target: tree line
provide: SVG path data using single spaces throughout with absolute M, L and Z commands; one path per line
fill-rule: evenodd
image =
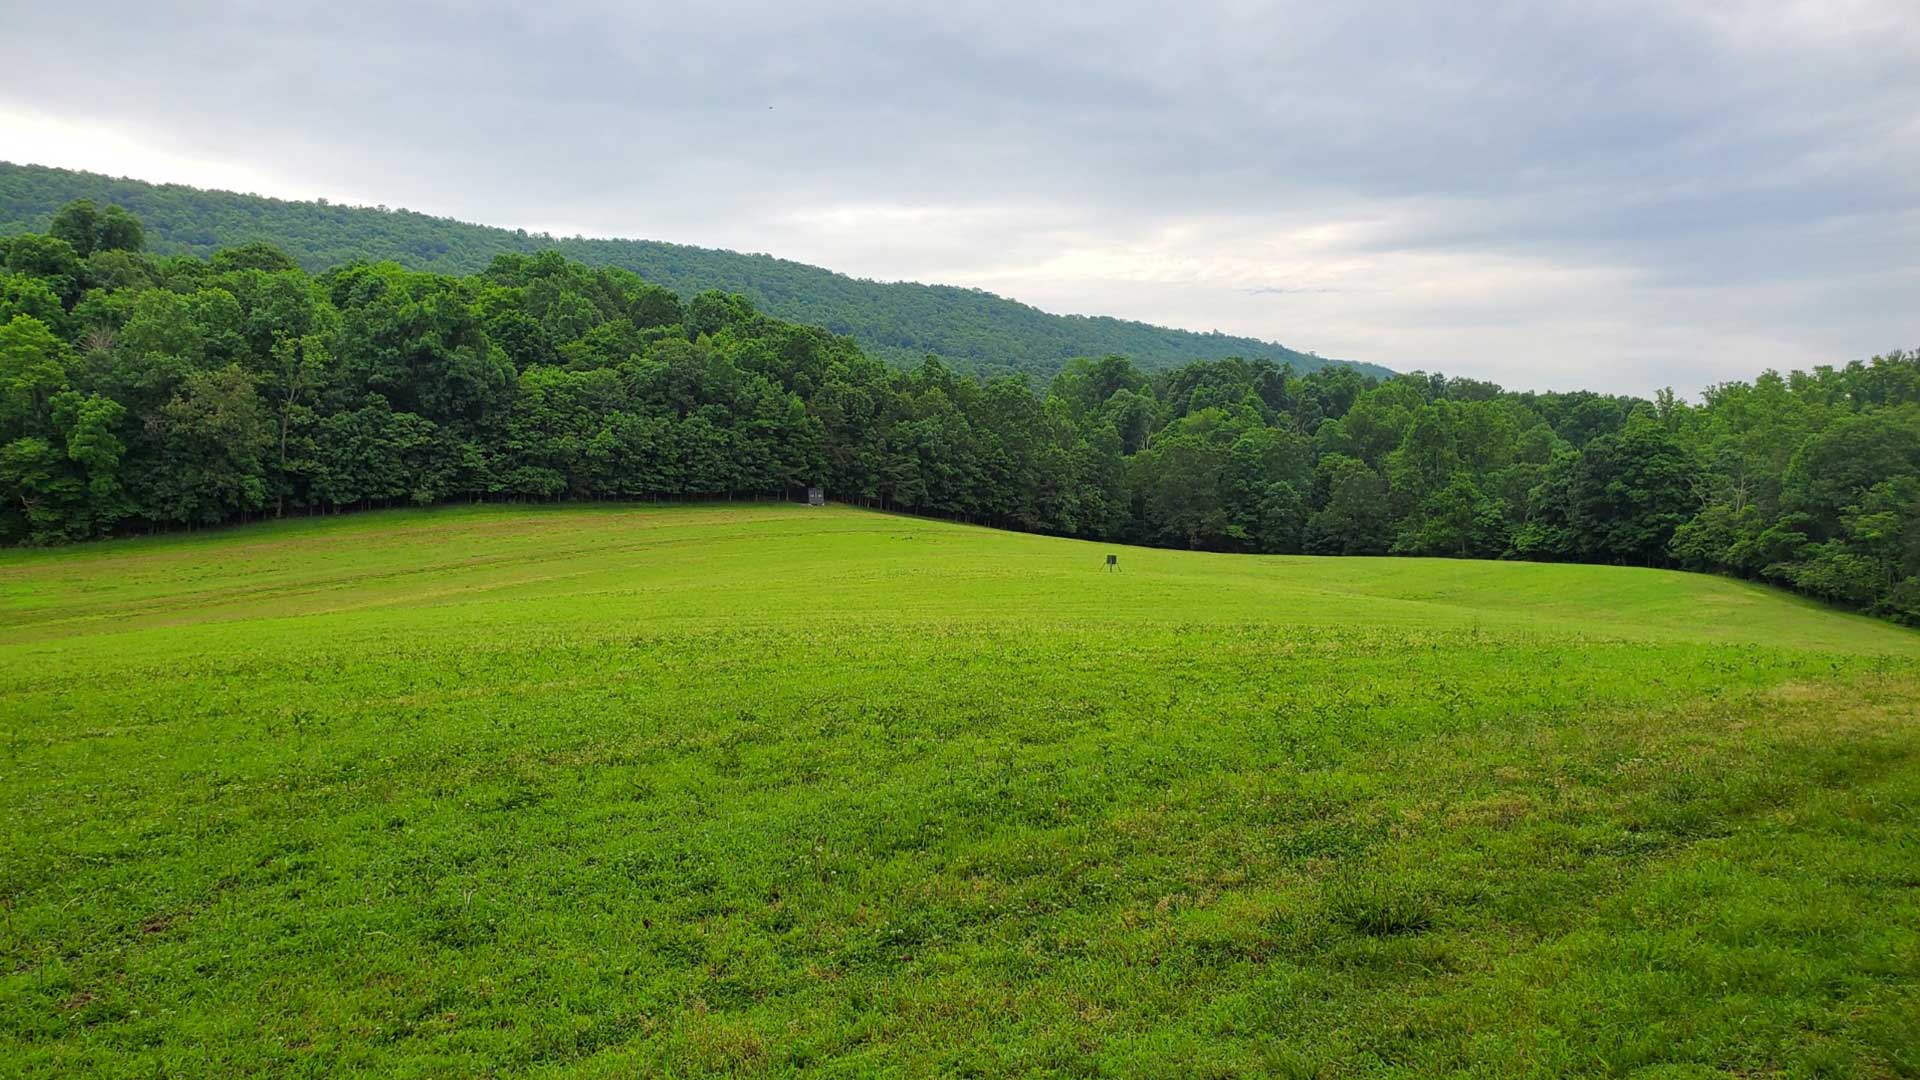
M 1339 365 L 1302 373 L 1264 359 L 1203 361 L 1149 374 L 1121 356 L 1075 360 L 1040 389 L 1025 376 L 976 377 L 929 358 L 907 369 L 870 357 L 848 338 L 766 316 L 742 297 L 709 291 L 687 298 L 621 269 L 587 267 L 553 252 L 498 255 L 482 273 L 462 277 L 357 261 L 313 276 L 271 245 L 224 248 L 207 257 L 145 255 L 140 222 L 121 209 L 78 202 L 60 211 L 47 232 L 0 239 L 0 540 L 33 545 L 303 513 L 460 500 L 656 499 L 791 496 L 814 484 L 842 501 L 1044 533 L 1219 551 L 1520 558 L 1691 568 L 1765 581 L 1910 624 L 1920 624 L 1920 352 L 1708 387 L 1698 403 L 1584 393 L 1513 393 L 1484 382 L 1417 373 L 1380 380 Z

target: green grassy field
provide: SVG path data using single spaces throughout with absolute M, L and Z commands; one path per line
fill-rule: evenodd
M 1115 548 L 838 509 L 745 507 L 464 509 L 374 514 L 0 556 L 0 1074 L 544 1075 L 1745 1076 L 1920 1076 L 1920 635 L 1723 579 L 1646 570 L 1452 561 L 1245 557 Z

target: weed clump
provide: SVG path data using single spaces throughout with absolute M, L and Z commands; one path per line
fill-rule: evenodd
M 1327 903 L 1328 916 L 1338 925 L 1350 931 L 1372 937 L 1394 937 L 1426 933 L 1436 924 L 1434 906 L 1428 897 L 1404 885 L 1377 879 L 1349 880 L 1336 883 L 1330 891 Z

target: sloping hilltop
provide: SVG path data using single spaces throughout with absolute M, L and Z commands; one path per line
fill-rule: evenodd
M 1419 560 L 1272 558 L 1122 549 L 846 510 L 760 506 L 437 510 L 306 521 L 0 557 L 0 888 L 0 1072 L 134 1074 L 1012 1075 L 1618 1075 L 1901 1075 L 1920 1063 L 1920 635 L 1722 579 L 1636 569 Z

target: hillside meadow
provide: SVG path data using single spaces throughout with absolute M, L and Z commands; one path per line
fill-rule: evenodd
M 1116 547 L 832 507 L 743 505 L 448 508 L 328 517 L 0 557 L 0 1075 L 1001 1076 L 1915 1076 L 1920 1068 L 1920 634 L 1746 583 L 1661 570 L 1485 561 L 1226 555 Z

